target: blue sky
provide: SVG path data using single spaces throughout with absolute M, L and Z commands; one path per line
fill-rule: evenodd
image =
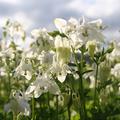
M 50 30 L 55 28 L 53 22 L 56 17 L 58 17 L 68 19 L 71 17 L 74 17 L 79 19 L 81 16 L 85 16 L 90 19 L 95 19 L 99 18 L 103 19 L 103 21 L 108 27 L 106 31 L 106 35 L 109 37 L 113 38 L 116 37 L 120 38 L 120 33 L 117 31 L 120 30 L 120 0 L 0 0 L 0 24 L 1 26 L 3 22 L 6 17 L 12 19 L 20 21 L 28 31 L 29 31 L 34 28 L 40 28 L 45 27 L 49 29 Z

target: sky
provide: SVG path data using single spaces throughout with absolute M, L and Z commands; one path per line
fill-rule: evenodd
M 105 31 L 106 36 L 110 39 L 112 39 L 117 38 L 119 41 L 120 37 L 120 31 L 119 33 L 120 27 L 120 0 L 0 0 L 0 27 L 2 26 L 3 22 L 6 18 L 10 18 L 12 20 L 17 20 L 21 22 L 25 28 L 26 30 L 30 32 L 33 29 L 38 28 L 42 28 L 44 27 L 48 29 L 48 30 L 52 30 L 55 29 L 54 23 L 53 22 L 55 18 L 60 18 L 69 19 L 70 17 L 74 17 L 78 19 L 82 16 L 84 16 L 91 20 L 94 20 L 100 18 L 102 19 L 104 24 L 108 26 L 108 27 Z

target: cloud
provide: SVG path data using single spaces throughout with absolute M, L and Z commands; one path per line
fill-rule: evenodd
M 120 13 L 119 9 L 120 5 L 120 0 L 0 0 L 0 22 L 4 17 L 8 17 L 12 19 L 16 19 L 19 20 L 27 26 L 27 30 L 30 32 L 33 28 L 40 28 L 45 27 L 49 29 L 50 30 L 55 29 L 55 27 L 53 23 L 53 20 L 57 17 L 68 19 L 71 17 L 79 18 L 83 15 L 89 17 L 87 18 L 94 19 L 101 18 L 105 24 L 109 25 L 108 30 L 111 31 L 113 30 L 114 31 L 119 29 L 120 23 L 119 21 L 120 17 Z
M 68 5 L 68 8 L 71 9 L 73 9 L 78 12 L 82 12 L 84 14 L 89 17 L 107 17 L 111 16 L 115 13 L 119 11 L 120 3 L 120 1 L 118 0 L 89 0 L 92 2 L 88 2 L 88 0 L 84 1 L 86 0 L 73 0 L 75 1 L 71 1 Z
M 20 4 L 21 1 L 19 0 L 0 0 L 0 3 L 5 3 L 6 5 L 6 3 L 11 5 L 15 5 Z

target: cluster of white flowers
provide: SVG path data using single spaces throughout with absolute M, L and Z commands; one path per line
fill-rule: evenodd
M 33 42 L 31 44 L 28 50 L 24 51 L 20 50 L 18 50 L 17 46 L 13 46 L 9 45 L 9 47 L 1 50 L 0 54 L 0 58 L 5 59 L 5 61 L 8 57 L 10 61 L 15 61 L 14 66 L 11 71 L 12 75 L 10 73 L 10 77 L 12 76 L 13 77 L 19 81 L 19 80 L 23 79 L 28 83 L 28 87 L 24 93 L 19 92 L 15 94 L 8 104 L 5 105 L 5 111 L 13 110 L 16 114 L 21 113 L 28 115 L 30 114 L 30 107 L 28 103 L 28 100 L 32 98 L 33 96 L 36 98 L 40 97 L 43 93 L 45 93 L 49 92 L 54 95 L 59 95 L 62 93 L 61 92 L 57 83 L 56 84 L 56 80 L 61 83 L 65 82 L 68 73 L 71 74 L 72 72 L 72 68 L 68 65 L 71 61 L 75 63 L 75 60 L 73 60 L 74 54 L 78 54 L 79 52 L 81 55 L 80 47 L 85 46 L 86 51 L 87 49 L 86 55 L 90 56 L 93 61 L 94 59 L 94 54 L 98 52 L 99 51 L 99 47 L 98 46 L 104 42 L 104 36 L 102 33 L 103 24 L 102 26 L 102 20 L 100 19 L 93 21 L 87 21 L 84 17 L 80 20 L 78 20 L 74 18 L 71 18 L 67 21 L 63 19 L 59 18 L 55 19 L 55 25 L 58 30 L 58 34 L 57 32 L 55 36 L 52 36 L 45 28 L 41 29 L 36 29 L 31 32 L 31 38 Z M 100 65 L 99 78 L 100 79 L 108 79 L 109 75 L 109 74 L 113 75 L 117 78 L 120 78 L 120 44 L 115 43 L 114 47 L 115 47 L 112 53 L 107 53 L 107 59 L 112 60 L 116 60 L 117 64 L 114 63 L 114 68 L 110 69 L 112 65 L 110 66 L 105 63 L 105 62 Z M 16 34 L 20 35 L 23 39 L 25 37 L 25 33 L 21 25 L 17 22 L 9 23 L 8 21 L 6 24 L 5 30 L 8 31 L 9 36 L 13 38 L 15 34 Z M 93 78 L 95 81 L 94 75 L 92 75 L 88 78 Z M 12 66 L 10 62 L 8 64 Z M 3 67 L 2 65 L 1 69 L 2 71 Z M 73 72 L 73 76 L 75 75 Z M 102 75 L 105 74 L 107 75 Z M 25 97 L 27 96 L 28 98 Z M 110 72 L 111 69 L 111 73 Z
M 58 29 L 60 32 L 65 34 L 68 38 L 72 46 L 77 49 L 78 48 L 87 42 L 93 40 L 98 41 L 96 42 L 104 41 L 104 37 L 102 33 L 101 32 L 102 24 L 102 20 L 100 19 L 93 21 L 89 22 L 83 17 L 81 21 L 76 20 L 75 18 L 71 18 L 67 21 L 63 19 L 58 18 L 56 19 L 55 20 L 55 24 Z

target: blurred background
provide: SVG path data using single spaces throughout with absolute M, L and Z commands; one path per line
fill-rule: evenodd
M 17 20 L 21 22 L 24 26 L 27 31 L 29 32 L 33 29 L 36 28 L 40 28 L 44 27 L 48 29 L 48 30 L 52 30 L 55 29 L 54 22 L 53 24 L 54 19 L 58 17 L 66 19 L 69 19 L 70 17 L 74 17 L 78 19 L 82 16 L 84 16 L 90 19 L 90 20 L 93 19 L 101 18 L 102 19 L 104 24 L 108 26 L 108 27 L 105 31 L 105 33 L 107 37 L 107 39 L 114 39 L 114 38 L 120 41 L 120 31 L 119 33 L 120 27 L 120 0 L 0 0 L 0 31 L 4 20 L 7 18 L 9 18 L 12 20 Z

